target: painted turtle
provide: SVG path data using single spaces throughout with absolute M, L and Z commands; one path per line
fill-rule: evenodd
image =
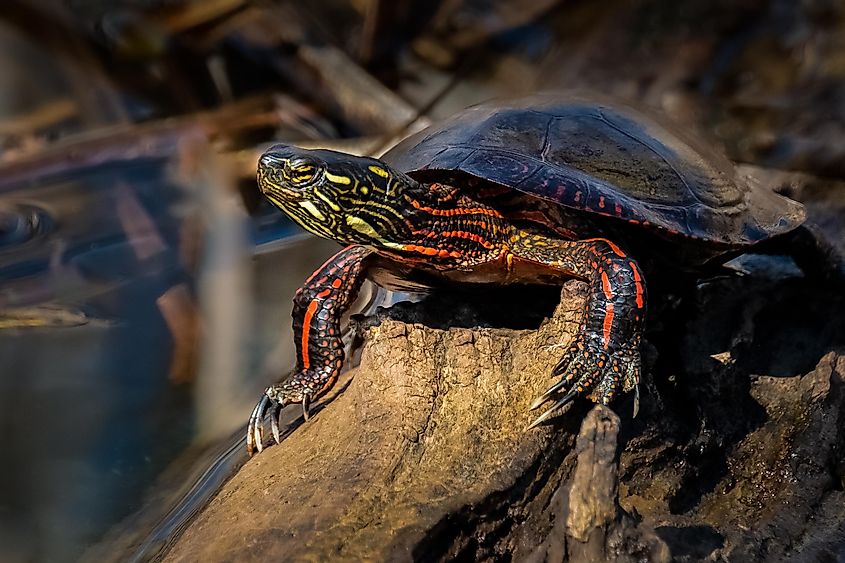
M 806 219 L 802 205 L 738 178 L 730 162 L 639 111 L 617 104 L 547 95 L 472 107 L 403 141 L 380 160 L 277 144 L 260 157 L 258 186 L 269 200 L 311 233 L 348 245 L 316 271 L 295 295 L 293 320 L 298 362 L 293 376 L 267 389 L 250 417 L 247 448 L 262 450 L 262 420 L 272 406 L 272 430 L 278 442 L 278 412 L 285 404 L 300 403 L 306 415 L 309 403 L 333 385 L 344 359 L 338 318 L 353 300 L 365 276 L 390 289 L 462 283 L 560 283 L 571 276 L 588 282 L 591 288 L 582 326 L 552 373 L 561 379 L 536 400 L 531 408 L 556 400 L 531 426 L 543 421 L 558 408 L 582 394 L 602 404 L 637 385 L 640 369 L 639 345 L 646 308 L 645 276 L 639 264 L 671 263 L 673 268 L 693 269 L 728 258 L 760 242 L 794 230 Z

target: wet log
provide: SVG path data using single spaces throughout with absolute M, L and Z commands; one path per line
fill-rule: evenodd
M 271 559 L 588 561 L 815 560 L 834 557 L 845 549 L 845 436 L 840 432 L 845 416 L 845 306 L 841 292 L 802 275 L 788 260 L 759 256 L 742 263 L 744 275 L 725 276 L 689 286 L 682 297 L 654 293 L 638 416 L 634 417 L 630 395 L 605 410 L 580 401 L 541 428 L 526 432 L 529 402 L 550 383 L 549 373 L 579 320 L 585 292 L 580 281 L 565 284 L 560 304 L 543 322 L 501 320 L 538 299 L 537 291 L 520 301 L 474 295 L 434 299 L 411 305 L 399 304 L 362 324 L 365 340 L 360 365 L 311 421 L 293 430 L 287 439 L 250 460 L 191 524 L 165 557 L 169 560 Z

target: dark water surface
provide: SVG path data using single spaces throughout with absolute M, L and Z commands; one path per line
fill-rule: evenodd
M 243 218 L 245 272 L 214 272 L 215 239 L 196 233 L 193 195 L 174 181 L 166 159 L 149 158 L 77 168 L 30 184 L 4 185 L 0 197 L 0 295 L 0 416 L 3 462 L 0 466 L 0 561 L 76 561 L 107 533 L 114 546 L 109 555 L 130 555 L 127 535 L 143 537 L 154 530 L 162 537 L 173 531 L 167 521 L 131 518 L 154 499 L 157 510 L 166 513 L 198 479 L 200 496 L 210 494 L 242 456 L 243 449 L 229 446 L 267 380 L 277 378 L 291 363 L 289 304 L 294 288 L 334 249 L 334 245 L 303 237 L 276 213 Z M 199 338 L 216 332 L 205 324 L 221 317 L 207 314 L 200 305 L 216 306 L 214 299 L 229 301 L 203 288 L 203 280 L 242 275 L 246 295 L 231 295 L 246 304 L 237 324 L 253 335 L 238 365 L 245 367 L 221 384 L 200 380 L 214 371 L 205 366 Z M 170 515 L 172 524 L 180 522 L 179 513 Z M 190 330 L 198 317 L 201 331 Z

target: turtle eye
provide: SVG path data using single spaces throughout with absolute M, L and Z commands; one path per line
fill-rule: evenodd
M 317 181 L 321 175 L 322 171 L 320 164 L 310 159 L 302 157 L 294 157 L 286 162 L 284 171 L 287 180 L 295 187 L 304 187 Z

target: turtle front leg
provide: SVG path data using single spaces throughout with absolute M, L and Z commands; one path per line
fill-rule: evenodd
M 263 449 L 263 419 L 268 410 L 272 409 L 271 418 L 272 431 L 277 444 L 279 440 L 278 415 L 286 404 L 300 403 L 306 420 L 310 403 L 331 388 L 340 373 L 344 359 L 344 345 L 341 337 L 340 318 L 356 297 L 364 279 L 366 258 L 371 252 L 363 246 L 350 246 L 337 253 L 315 272 L 295 294 L 292 313 L 297 362 L 295 372 L 286 380 L 268 387 L 253 411 L 247 428 L 247 450 L 251 455 L 256 448 L 259 452 Z
M 646 293 L 644 279 L 636 262 L 611 241 L 604 239 L 592 239 L 580 241 L 561 241 L 533 235 L 526 235 L 513 243 L 511 251 L 516 259 L 544 265 L 590 283 L 590 293 L 580 330 L 552 372 L 562 379 L 552 386 L 532 404 L 531 408 L 536 409 L 552 398 L 561 395 L 554 404 L 534 421 L 530 427 L 534 427 L 549 418 L 554 411 L 581 395 L 588 395 L 595 402 L 608 404 L 620 390 L 627 391 L 635 387 L 639 380 L 641 359 L 639 347 L 646 309 Z

